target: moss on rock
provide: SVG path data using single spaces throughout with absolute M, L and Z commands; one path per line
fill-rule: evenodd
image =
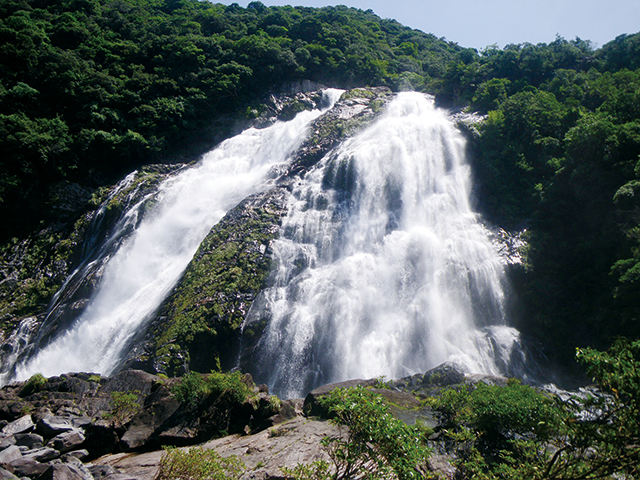
M 154 370 L 172 375 L 184 373 L 188 370 L 207 371 L 214 369 L 219 358 L 225 365 L 232 356 L 241 325 L 252 301 L 264 285 L 270 271 L 271 262 L 269 252 L 270 243 L 277 236 L 281 217 L 285 210 L 284 206 L 285 190 L 280 187 L 266 192 L 251 196 L 230 212 L 211 231 L 200 246 L 178 285 L 163 305 L 157 318 L 152 324 L 149 336 L 148 359 Z

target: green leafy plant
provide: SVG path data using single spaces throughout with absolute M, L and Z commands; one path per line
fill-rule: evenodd
M 22 388 L 19 394 L 22 398 L 32 394 L 37 392 L 43 389 L 47 381 L 47 380 L 41 373 L 37 373 L 32 375 Z
M 433 400 L 432 404 L 443 415 L 444 425 L 443 433 L 457 443 L 459 459 L 457 466 L 462 478 L 502 479 L 567 480 L 616 478 L 633 479 L 640 473 L 640 341 L 619 340 L 606 352 L 590 349 L 579 349 L 577 355 L 600 388 L 592 394 L 562 399 L 510 380 L 506 387 L 479 384 L 474 388 L 445 391 L 442 396 Z
M 153 480 L 214 480 L 235 479 L 239 478 L 245 468 L 242 462 L 235 456 L 223 458 L 215 450 L 193 447 L 185 450 L 172 447 L 166 447 L 161 460 L 159 469 Z
M 381 376 L 375 379 L 374 388 L 381 389 L 391 389 L 391 382 L 387 381 L 385 376 Z
M 239 403 L 246 401 L 252 393 L 251 389 L 243 379 L 243 374 L 238 371 L 226 373 L 218 372 L 213 372 L 207 375 L 196 372 L 191 372 L 186 375 L 172 388 L 172 392 L 180 402 L 189 403 L 192 405 L 196 405 L 207 396 L 212 395 L 218 396 L 225 392 L 230 395 L 233 400 Z
M 401 480 L 423 478 L 427 477 L 426 460 L 430 452 L 426 445 L 420 428 L 409 426 L 392 416 L 388 407 L 381 396 L 361 387 L 345 389 L 335 389 L 327 396 L 319 400 L 321 404 L 329 413 L 332 421 L 341 428 L 340 436 L 323 438 L 322 443 L 331 460 L 331 465 L 323 461 L 317 462 L 308 466 L 299 466 L 284 473 L 295 479 L 318 479 L 322 478 L 341 479 L 357 478 L 380 479 L 397 478 Z
M 115 391 L 111 393 L 111 411 L 105 415 L 105 418 L 110 419 L 115 426 L 122 426 L 134 416 L 141 408 L 139 400 L 140 391 L 124 392 Z

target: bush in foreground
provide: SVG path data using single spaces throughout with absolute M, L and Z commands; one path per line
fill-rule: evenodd
M 165 449 L 158 472 L 153 480 L 214 480 L 237 479 L 243 473 L 244 464 L 234 456 L 223 458 L 216 451 L 197 447 L 193 447 L 186 450 L 170 447 Z
M 345 389 L 335 389 L 326 397 L 319 400 L 332 417 L 331 421 L 341 427 L 340 435 L 333 437 L 325 437 L 322 442 L 331 460 L 331 464 L 325 461 L 319 461 L 309 465 L 299 465 L 294 469 L 283 469 L 288 478 L 299 480 L 346 479 L 356 478 L 379 479 L 412 479 L 427 478 L 426 461 L 430 452 L 426 445 L 422 430 L 416 426 L 409 426 L 392 416 L 382 397 L 361 387 Z

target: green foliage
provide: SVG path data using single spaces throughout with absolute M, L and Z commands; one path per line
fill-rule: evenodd
M 46 384 L 47 380 L 42 374 L 36 373 L 30 377 L 20 391 L 19 396 L 24 397 L 28 396 L 39 391 L 43 389 Z
M 178 368 L 172 363 L 174 358 L 187 358 L 190 368 L 196 370 L 212 369 L 211 360 L 220 352 L 229 351 L 229 345 L 219 343 L 218 334 L 226 343 L 230 337 L 234 337 L 241 324 L 250 301 L 261 289 L 271 269 L 270 257 L 264 254 L 270 242 L 277 234 L 277 225 L 283 210 L 277 205 L 269 205 L 265 208 L 255 208 L 248 206 L 241 212 L 242 218 L 235 218 L 233 222 L 222 222 L 215 226 L 202 243 L 185 272 L 180 285 L 168 300 L 166 317 L 171 318 L 171 323 L 157 336 L 155 356 L 165 364 L 167 373 L 175 375 Z M 197 350 L 193 345 L 206 345 L 207 358 L 192 358 L 190 352 Z M 246 330 L 245 339 L 252 333 Z
M 596 395 L 560 399 L 512 381 L 505 387 L 478 384 L 475 388 L 445 391 L 442 396 L 431 401 L 446 421 L 442 433 L 458 443 L 459 460 L 457 466 L 463 478 L 496 479 L 563 479 L 636 478 L 639 472 L 640 458 L 640 381 L 640 341 L 618 340 L 607 353 L 585 348 L 578 351 L 578 357 L 598 383 L 600 390 Z
M 382 397 L 360 387 L 346 389 L 334 389 L 328 396 L 321 398 L 320 402 L 332 417 L 332 421 L 342 427 L 347 427 L 343 436 L 323 438 L 323 444 L 332 460 L 334 472 L 330 478 L 337 479 L 345 479 L 360 476 L 368 478 L 395 478 L 402 479 L 423 478 L 426 474 L 426 459 L 429 453 L 419 428 L 409 426 L 392 416 Z M 327 471 L 327 466 L 322 462 L 310 467 L 302 467 L 297 473 L 298 477 L 292 472 L 288 472 L 296 478 L 323 478 Z
M 214 450 L 197 447 L 192 447 L 186 450 L 173 447 L 165 447 L 158 472 L 153 480 L 213 480 L 236 479 L 242 474 L 244 466 L 240 460 L 234 456 L 223 458 Z
M 506 387 L 490 385 L 481 382 L 473 387 L 465 387 L 458 390 L 449 389 L 436 399 L 434 405 L 441 413 L 446 424 L 451 427 L 465 426 L 472 429 L 479 441 L 478 445 L 486 452 L 493 452 L 508 447 L 509 441 L 520 436 L 533 437 L 540 441 L 546 441 L 550 432 L 558 425 L 559 421 L 556 405 L 550 397 L 531 387 L 521 384 L 516 380 L 510 380 Z
M 179 383 L 172 387 L 172 392 L 179 401 L 183 403 L 188 403 L 195 406 L 206 397 L 211 396 L 219 396 L 224 393 L 230 396 L 233 401 L 237 403 L 244 403 L 253 393 L 251 389 L 244 380 L 242 373 L 238 371 L 228 373 L 215 372 L 205 375 L 195 372 L 191 372 L 182 377 Z
M 139 399 L 140 391 L 124 392 L 115 391 L 110 393 L 111 399 L 111 410 L 105 416 L 106 418 L 111 420 L 114 425 L 118 426 L 122 426 L 132 418 L 142 408 Z
M 640 125 L 637 94 L 640 83 L 640 70 L 613 70 L 611 55 L 622 55 L 614 64 L 634 65 L 633 53 L 638 35 L 619 39 L 597 51 L 580 39 L 569 42 L 559 38 L 549 44 L 507 46 L 504 50 L 489 47 L 478 57 L 451 66 L 439 98 L 454 97 L 471 102 L 472 107 L 489 115 L 476 127 L 479 134 L 471 139 L 477 195 L 484 213 L 495 223 L 510 229 L 527 228 L 529 242 L 525 270 L 518 273 L 516 286 L 522 313 L 519 328 L 549 345 L 558 363 L 569 364 L 575 344 L 592 344 L 604 349 L 618 333 L 634 337 L 640 335 L 640 284 L 635 281 L 640 261 L 638 227 L 640 223 L 631 186 L 638 178 L 637 164 L 640 153 Z
M 0 164 L 0 209 L 9 222 L 4 235 L 10 235 L 25 224 L 25 213 L 37 220 L 38 188 L 63 178 L 84 179 L 90 171 L 112 178 L 148 161 L 198 154 L 220 139 L 212 126 L 217 116 L 241 110 L 274 87 L 290 81 L 308 79 L 337 86 L 408 83 L 424 85 L 441 74 L 459 47 L 364 11 L 342 6 L 317 9 L 301 7 L 267 7 L 254 1 L 248 8 L 188 0 L 169 4 L 152 0 L 92 1 L 83 6 L 76 2 L 27 2 L 8 0 L 0 8 L 0 142 L 3 154 Z
M 299 464 L 292 468 L 284 467 L 281 469 L 287 480 L 330 480 L 336 478 L 332 473 L 330 464 L 323 460 L 319 460 L 307 465 L 303 464 Z
M 385 376 L 382 376 L 375 379 L 374 388 L 381 389 L 391 389 L 392 387 L 391 382 L 385 380 Z

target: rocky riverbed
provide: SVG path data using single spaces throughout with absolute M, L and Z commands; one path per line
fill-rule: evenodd
M 355 380 L 317 388 L 304 399 L 280 400 L 268 394 L 266 386 L 256 386 L 248 374 L 241 378 L 253 393 L 241 403 L 227 392 L 206 396 L 195 402 L 180 402 L 174 392 L 179 379 L 169 379 L 136 370 L 126 370 L 109 378 L 87 373 L 75 373 L 7 385 L 0 392 L 0 479 L 70 479 L 151 480 L 156 476 L 163 453 L 161 447 L 199 445 L 206 449 L 214 449 L 222 456 L 236 455 L 244 465 L 243 479 L 269 479 L 284 478 L 281 468 L 328 458 L 321 442 L 324 437 L 340 435 L 338 427 L 324 419 L 317 400 L 337 387 L 364 386 L 381 395 L 389 405 L 394 416 L 411 425 L 418 421 L 436 430 L 441 419 L 422 401 L 446 387 L 479 382 L 504 385 L 506 378 L 465 374 L 451 365 L 445 364 L 426 373 L 388 382 L 381 379 Z M 449 445 L 439 444 L 437 435 L 431 439 L 433 453 L 429 460 L 429 467 L 447 478 L 454 478 L 455 470 L 451 463 L 454 453 Z M 128 395 L 129 402 L 122 402 L 122 395 Z

